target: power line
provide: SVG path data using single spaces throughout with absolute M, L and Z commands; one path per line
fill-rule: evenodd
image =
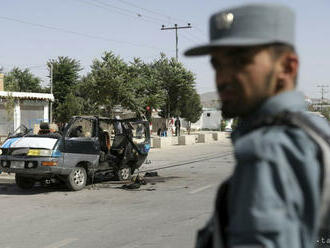
M 149 46 L 141 44 L 137 44 L 125 41 L 115 40 L 100 36 L 88 34 L 70 30 L 43 24 L 34 23 L 23 20 L 18 19 L 4 16 L 0 16 L 0 19 L 2 19 L 23 24 L 42 28 L 47 29 L 58 31 L 60 32 L 72 34 L 89 38 L 94 39 L 100 40 L 117 43 L 120 44 L 125 44 L 138 47 L 142 47 L 152 49 L 159 51 L 164 49 L 156 48 L 158 47 Z
M 107 3 L 104 2 L 100 0 L 93 0 L 100 3 L 106 6 L 124 11 L 136 14 L 137 16 L 142 17 L 148 18 L 154 20 L 154 21 L 163 22 L 163 20 L 158 18 L 153 17 L 145 15 L 143 15 L 134 11 L 127 9 L 123 8 Z
M 162 25 L 161 31 L 162 30 L 175 30 L 176 36 L 176 59 L 178 62 L 178 34 L 177 30 L 180 29 L 185 29 L 190 28 L 192 27 L 190 23 L 189 22 L 187 26 L 179 26 L 176 24 L 175 23 L 174 27 L 165 27 L 165 25 Z
M 187 35 L 188 34 L 181 33 L 182 37 L 186 40 L 194 43 L 199 42 L 194 38 L 192 38 Z
M 96 7 L 101 9 L 103 10 L 107 9 L 108 10 L 110 9 L 105 8 L 104 5 L 96 4 L 94 2 L 90 2 L 83 0 L 72 0 L 75 1 L 80 2 L 85 4 L 88 5 Z M 133 16 L 122 12 L 122 11 L 115 10 L 115 12 L 116 12 L 122 15 L 130 17 L 133 17 Z M 135 19 L 137 17 L 135 16 L 134 16 Z
M 171 19 L 176 20 L 181 22 L 185 22 L 187 21 L 179 18 L 178 18 L 167 15 L 162 13 L 158 11 L 156 11 L 142 7 L 124 0 L 116 0 L 127 5 L 143 10 L 157 15 L 163 16 L 166 18 L 162 18 L 165 20 L 163 21 L 168 21 L 168 19 Z M 201 29 L 198 26 L 194 25 L 196 30 L 203 35 L 203 38 L 207 37 L 207 34 Z M 202 38 L 200 37 L 196 38 L 199 40 Z M 195 38 L 197 37 L 196 35 Z
M 94 2 L 90 2 L 85 0 L 73 0 L 75 1 L 83 3 L 87 5 L 93 6 L 112 13 L 115 12 L 118 14 L 130 17 L 135 19 L 135 21 L 138 17 L 138 19 L 143 21 L 148 22 L 154 25 L 158 25 L 154 23 L 155 21 L 160 23 L 164 21 L 163 20 L 156 18 L 140 14 L 140 13 L 130 10 L 122 8 L 103 2 L 99 0 L 94 0 Z
M 192 32 L 188 32 L 190 33 L 186 33 L 190 36 L 193 37 L 200 42 L 201 40 L 203 41 L 207 40 L 207 36 L 201 35 L 202 34 L 196 35 L 196 33 Z M 194 28 L 191 30 L 194 31 L 197 29 L 193 29 L 196 27 L 194 25 Z
M 117 6 L 106 3 L 104 1 L 98 0 L 93 0 L 95 1 L 106 6 L 110 6 L 110 7 L 126 11 L 136 14 L 140 17 L 143 18 L 145 17 L 162 23 L 168 19 L 178 20 L 181 21 L 186 22 L 181 19 L 175 18 L 149 9 L 144 8 L 132 3 L 122 0 L 116 0 L 130 6 L 132 6 L 139 9 L 155 14 L 159 16 L 160 15 L 166 17 L 161 19 L 148 16 L 143 14 L 143 15 L 131 10 L 126 9 L 118 7 Z M 198 40 L 199 41 L 200 41 L 201 37 L 195 38 L 198 37 L 192 34 L 191 35 L 191 36 Z M 200 29 L 196 27 L 195 27 L 198 31 L 204 33 L 202 34 L 206 34 Z M 203 35 L 205 39 L 206 35 Z M 156 23 L 150 22 L 154 24 Z M 185 37 L 188 39 L 190 38 Z M 147 21 L 149 20 L 144 20 Z
M 132 6 L 136 8 L 141 9 L 150 13 L 152 13 L 158 15 L 164 16 L 167 19 L 165 20 L 170 19 L 176 20 L 182 22 L 186 22 L 186 20 L 181 19 L 172 17 L 168 15 L 166 15 L 157 11 L 151 10 L 137 5 L 123 0 L 116 0 L 130 6 Z
M 195 26 L 196 30 L 200 32 L 202 34 L 207 37 L 207 34 L 204 32 L 206 31 L 204 31 L 200 28 L 197 26 Z

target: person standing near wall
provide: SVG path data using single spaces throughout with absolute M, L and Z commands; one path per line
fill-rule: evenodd
M 176 131 L 176 136 L 180 136 L 180 132 L 181 124 L 179 117 L 177 117 L 175 121 L 175 126 L 176 130 L 175 133 Z

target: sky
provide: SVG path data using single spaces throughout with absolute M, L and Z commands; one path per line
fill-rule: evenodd
M 164 1 L 152 0 L 24 0 L 0 0 L 0 28 L 1 32 L 0 53 L 0 64 L 4 72 L 8 72 L 15 66 L 25 69 L 29 68 L 31 72 L 42 79 L 44 85 L 49 84 L 48 72 L 46 62 L 59 56 L 66 56 L 80 61 L 83 68 L 82 75 L 88 73 L 93 60 L 100 59 L 104 51 L 112 51 L 127 62 L 131 61 L 137 56 L 147 63 L 159 58 L 161 51 L 170 57 L 175 57 L 175 30 L 161 30 L 162 25 L 172 28 L 175 23 L 179 26 L 186 26 L 190 22 L 192 28 L 178 30 L 178 37 L 179 61 L 196 76 L 196 88 L 199 93 L 215 91 L 214 82 L 214 73 L 209 63 L 209 57 L 187 58 L 182 54 L 187 48 L 208 42 L 208 22 L 210 15 L 222 9 L 252 2 L 239 0 L 202 0 L 170 0 Z M 261 2 L 273 2 L 286 4 L 296 12 L 296 46 L 300 59 L 300 69 L 297 88 L 310 97 L 320 97 L 321 88 L 316 86 L 323 85 L 328 85 L 328 92 L 323 96 L 330 97 L 330 0 L 309 0 L 273 1 L 269 0 Z

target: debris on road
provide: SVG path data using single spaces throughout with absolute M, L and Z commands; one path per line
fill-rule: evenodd
M 136 189 L 140 188 L 141 185 L 146 185 L 147 183 L 143 177 L 139 175 L 136 176 L 132 178 L 132 183 L 128 184 L 125 184 L 120 188 L 125 189 Z
M 130 184 L 125 184 L 120 188 L 125 189 L 130 189 L 128 190 L 135 189 L 139 189 L 141 185 L 142 184 L 136 183 L 132 183 Z
M 153 171 L 155 172 L 146 172 L 144 176 L 145 177 L 158 177 L 159 176 L 157 171 Z

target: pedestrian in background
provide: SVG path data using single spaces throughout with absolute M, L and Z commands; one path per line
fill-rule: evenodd
M 161 136 L 163 137 L 167 137 L 167 130 L 166 123 L 163 123 L 162 126 L 162 131 L 160 132 L 162 132 Z
M 236 164 L 233 174 L 219 189 L 217 194 L 214 214 L 206 226 L 199 231 L 196 247 L 202 247 L 291 248 L 314 247 L 316 241 L 319 222 L 318 218 L 320 205 L 320 170 L 321 166 L 320 149 L 311 137 L 300 128 L 284 125 L 255 127 L 256 121 L 261 118 L 271 118 L 287 111 L 300 112 L 316 126 L 330 134 L 329 124 L 320 118 L 308 115 L 305 111 L 304 95 L 296 91 L 299 60 L 295 48 L 295 16 L 291 9 L 281 5 L 269 4 L 250 4 L 220 11 L 210 18 L 210 43 L 193 48 L 185 53 L 189 56 L 210 54 L 211 63 L 216 73 L 216 86 L 222 102 L 222 113 L 224 118 L 240 118 L 237 128 L 232 134 Z
M 175 126 L 176 130 L 175 133 L 176 131 L 176 136 L 180 136 L 180 132 L 181 124 L 179 117 L 177 117 L 175 121 Z

